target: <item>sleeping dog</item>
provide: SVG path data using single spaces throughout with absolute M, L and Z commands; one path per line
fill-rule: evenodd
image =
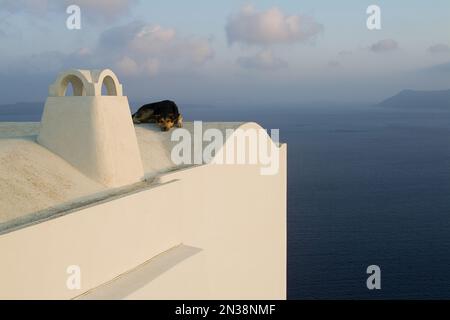
M 182 127 L 182 117 L 175 102 L 168 100 L 147 104 L 140 107 L 138 111 L 132 115 L 133 122 L 136 124 L 143 123 L 157 123 L 162 131 L 168 131 L 174 126 L 178 127 Z

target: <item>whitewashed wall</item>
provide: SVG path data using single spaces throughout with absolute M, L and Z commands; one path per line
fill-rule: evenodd
M 160 185 L 102 203 L 44 222 L 8 233 L 0 235 L 0 299 L 22 298 L 31 299 L 66 299 L 76 297 L 134 268 L 162 252 L 181 244 L 197 247 L 201 249 L 199 253 L 162 272 L 160 276 L 148 283 L 144 283 L 124 298 L 143 299 L 225 298 L 240 299 L 284 299 L 286 295 L 286 145 L 282 145 L 279 150 L 280 169 L 277 175 L 261 175 L 259 165 L 223 165 L 209 164 L 172 173 L 161 177 Z M 82 289 L 69 291 L 66 286 L 67 275 L 66 270 L 69 265 L 79 265 L 81 269 Z

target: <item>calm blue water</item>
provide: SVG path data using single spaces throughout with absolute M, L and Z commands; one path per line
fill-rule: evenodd
M 303 107 L 280 109 L 250 109 L 200 108 L 186 107 L 184 111 L 186 120 L 254 120 L 269 128 L 280 128 L 281 140 L 288 143 L 288 294 L 290 299 L 349 298 L 450 298 L 450 168 L 450 112 L 389 110 L 374 107 L 344 108 Z M 382 291 L 369 291 L 366 287 L 366 267 L 373 264 L 379 265 L 382 273 Z M 4 113 L 0 110 L 0 120 L 39 120 L 39 113 L 18 114 Z

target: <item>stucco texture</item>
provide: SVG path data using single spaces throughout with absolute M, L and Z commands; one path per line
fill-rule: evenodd
M 0 199 L 0 226 L 15 219 L 29 220 L 36 213 L 57 207 L 64 209 L 74 207 L 90 198 L 103 197 L 114 190 L 103 185 L 91 179 L 60 157 L 51 152 L 36 142 L 40 127 L 39 123 L 24 122 L 20 123 L 14 123 L 2 122 L 0 126 L 0 191 L 2 195 Z M 135 130 L 146 179 L 151 180 L 161 174 L 176 170 L 180 167 L 171 162 L 170 154 L 172 147 L 176 142 L 171 141 L 171 132 L 162 132 L 153 124 L 135 125 Z M 217 128 L 223 131 L 228 128 L 237 128 L 240 123 L 212 123 L 204 123 L 204 128 Z M 185 122 L 184 128 L 193 132 L 193 122 Z

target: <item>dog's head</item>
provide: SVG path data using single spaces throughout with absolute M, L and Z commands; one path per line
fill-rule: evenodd
M 157 123 L 161 130 L 162 131 L 169 131 L 175 124 L 176 118 L 177 117 L 172 114 L 168 114 L 170 115 L 159 116 L 157 119 Z
M 142 109 L 144 110 L 139 110 L 135 113 L 132 116 L 133 123 L 138 124 L 144 122 L 148 122 L 149 118 L 152 116 L 153 112 L 153 110 L 147 109 Z

